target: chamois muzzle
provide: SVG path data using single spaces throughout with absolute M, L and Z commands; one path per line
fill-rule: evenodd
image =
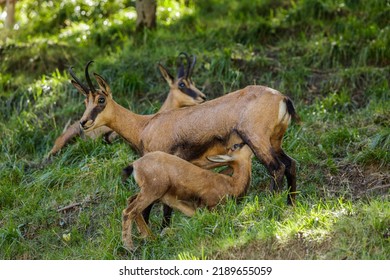
M 79 123 L 80 123 L 80 129 L 86 132 L 92 129 L 93 129 L 94 124 L 94 120 L 82 118 Z
M 80 127 L 83 129 L 85 129 L 85 126 L 87 122 L 87 120 L 81 120 L 80 123 Z

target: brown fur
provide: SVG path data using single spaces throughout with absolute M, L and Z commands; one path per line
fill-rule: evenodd
M 233 176 L 229 176 L 212 172 L 201 168 L 173 155 L 158 151 L 149 153 L 137 160 L 127 169 L 132 170 L 137 184 L 140 188 L 140 192 L 128 200 L 128 207 L 122 212 L 122 238 L 125 245 L 128 249 L 133 249 L 131 235 L 132 221 L 135 220 L 139 229 L 143 236 L 149 236 L 151 232 L 148 228 L 141 214 L 147 207 L 156 201 L 160 201 L 174 208 L 179 210 L 188 216 L 194 215 L 196 208 L 202 206 L 213 208 L 227 196 L 239 197 L 245 192 L 250 182 L 251 172 L 251 162 L 252 152 L 248 146 L 231 149 L 226 156 L 218 156 L 209 158 L 229 165 L 233 170 Z
M 185 80 L 187 86 L 195 93 L 194 98 L 184 93 L 178 89 L 178 83 L 184 79 L 174 79 L 163 66 L 159 63 L 159 69 L 162 75 L 167 82 L 170 88 L 168 95 L 158 112 L 162 112 L 188 106 L 192 106 L 205 102 L 206 96 L 193 85 L 190 80 Z M 81 136 L 91 139 L 96 139 L 106 135 L 105 142 L 112 143 L 119 135 L 106 126 L 102 126 L 87 132 L 81 135 L 81 131 L 79 121 L 77 121 L 67 128 L 56 140 L 51 150 L 46 157 L 48 159 L 56 154 L 67 144 L 76 137 Z M 86 107 L 88 106 L 87 101 L 85 103 Z
M 141 155 L 154 151 L 163 151 L 177 156 L 192 162 L 201 167 L 210 167 L 209 162 L 205 158 L 209 155 L 221 154 L 227 149 L 225 144 L 232 134 L 236 133 L 244 142 L 248 144 L 256 156 L 267 168 L 273 179 L 271 183 L 271 189 L 277 190 L 281 188 L 284 176 L 286 176 L 290 192 L 288 203 L 293 204 L 296 188 L 295 161 L 285 154 L 281 146 L 284 134 L 291 119 L 291 107 L 288 111 L 288 103 L 292 100 L 273 89 L 262 86 L 250 86 L 196 106 L 178 109 L 148 116 L 138 115 L 122 107 L 113 100 L 110 88 L 101 76 L 94 74 L 101 89 L 88 95 L 89 105 L 80 121 L 86 131 L 105 125 L 111 128 L 127 140 L 138 150 Z M 105 109 L 95 118 L 91 118 L 91 113 L 100 97 L 106 97 Z

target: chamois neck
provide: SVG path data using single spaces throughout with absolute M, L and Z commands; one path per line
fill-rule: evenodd
M 141 142 L 140 139 L 140 135 L 147 122 L 154 116 L 152 115 L 142 115 L 136 114 L 113 101 L 112 104 L 112 109 L 110 113 L 110 117 L 107 122 L 106 126 L 110 127 L 127 141 L 129 142 L 131 146 L 139 152 L 142 152 Z
M 173 109 L 177 104 L 176 103 L 173 97 L 173 94 L 169 93 L 166 99 L 160 108 L 158 112 L 162 112 Z
M 242 162 L 238 162 L 234 163 L 231 167 L 233 168 L 233 174 L 231 178 L 233 183 L 232 185 L 233 187 L 231 195 L 235 197 L 236 197 L 246 192 L 246 191 L 249 186 L 251 178 L 251 159 L 248 160 L 250 161 Z

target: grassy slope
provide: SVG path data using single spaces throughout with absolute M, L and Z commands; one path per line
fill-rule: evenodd
M 0 109 L 1 113 L 0 194 L 0 259 L 168 259 L 215 258 L 244 259 L 249 258 L 306 259 L 388 259 L 390 255 L 389 151 L 390 147 L 390 113 L 389 91 L 390 29 L 388 1 L 338 1 L 334 0 L 268 1 L 197 1 L 188 8 L 179 7 L 175 1 L 160 1 L 158 31 L 134 34 L 133 8 L 122 9 L 126 3 L 118 0 L 112 5 L 82 6 L 79 14 L 72 1 L 63 1 L 65 6 L 41 7 L 40 18 L 30 13 L 27 26 L 25 15 L 31 1 L 19 6 L 20 30 L 5 40 L 3 29 L 0 51 Z M 95 60 L 94 69 L 109 81 L 118 102 L 142 114 L 156 111 L 168 90 L 157 72 L 156 62 L 162 62 L 173 69 L 176 55 L 182 50 L 199 56 L 194 78 L 198 85 L 211 98 L 253 83 L 271 86 L 292 97 L 303 120 L 302 126 L 291 125 L 283 146 L 299 163 L 298 179 L 299 189 L 298 204 L 294 209 L 285 205 L 286 194 L 272 195 L 265 190 L 270 180 L 263 167 L 255 161 L 251 188 L 247 197 L 238 202 L 232 200 L 213 211 L 201 210 L 191 220 L 176 212 L 172 226 L 164 235 L 149 241 L 136 240 L 139 247 L 133 254 L 122 249 L 120 216 L 127 197 L 138 190 L 133 182 L 121 183 L 119 175 L 123 167 L 137 157 L 124 142 L 118 141 L 112 145 L 105 145 L 98 141 L 79 141 L 63 150 L 52 163 L 43 169 L 36 165 L 50 149 L 55 138 L 69 119 L 77 119 L 83 113 L 82 98 L 70 85 L 66 67 L 73 64 L 79 73 L 87 60 Z M 157 208 L 150 224 L 156 233 L 161 219 Z M 79 204 L 67 211 L 56 210 L 75 203 Z M 87 18 L 80 13 L 83 9 L 87 11 Z M 176 11 L 182 13 L 181 18 L 174 15 Z

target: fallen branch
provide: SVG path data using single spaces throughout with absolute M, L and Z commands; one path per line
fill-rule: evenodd
M 57 209 L 57 212 L 63 212 L 72 209 L 76 207 L 85 205 L 86 204 L 92 203 L 96 203 L 96 200 L 100 197 L 96 195 L 94 198 L 92 198 L 89 196 L 87 196 L 84 200 L 84 201 L 71 204 L 67 206 Z
M 79 206 L 83 205 L 81 204 L 83 203 L 74 203 L 72 204 L 56 210 L 58 211 L 56 212 L 63 212 L 76 207 Z

